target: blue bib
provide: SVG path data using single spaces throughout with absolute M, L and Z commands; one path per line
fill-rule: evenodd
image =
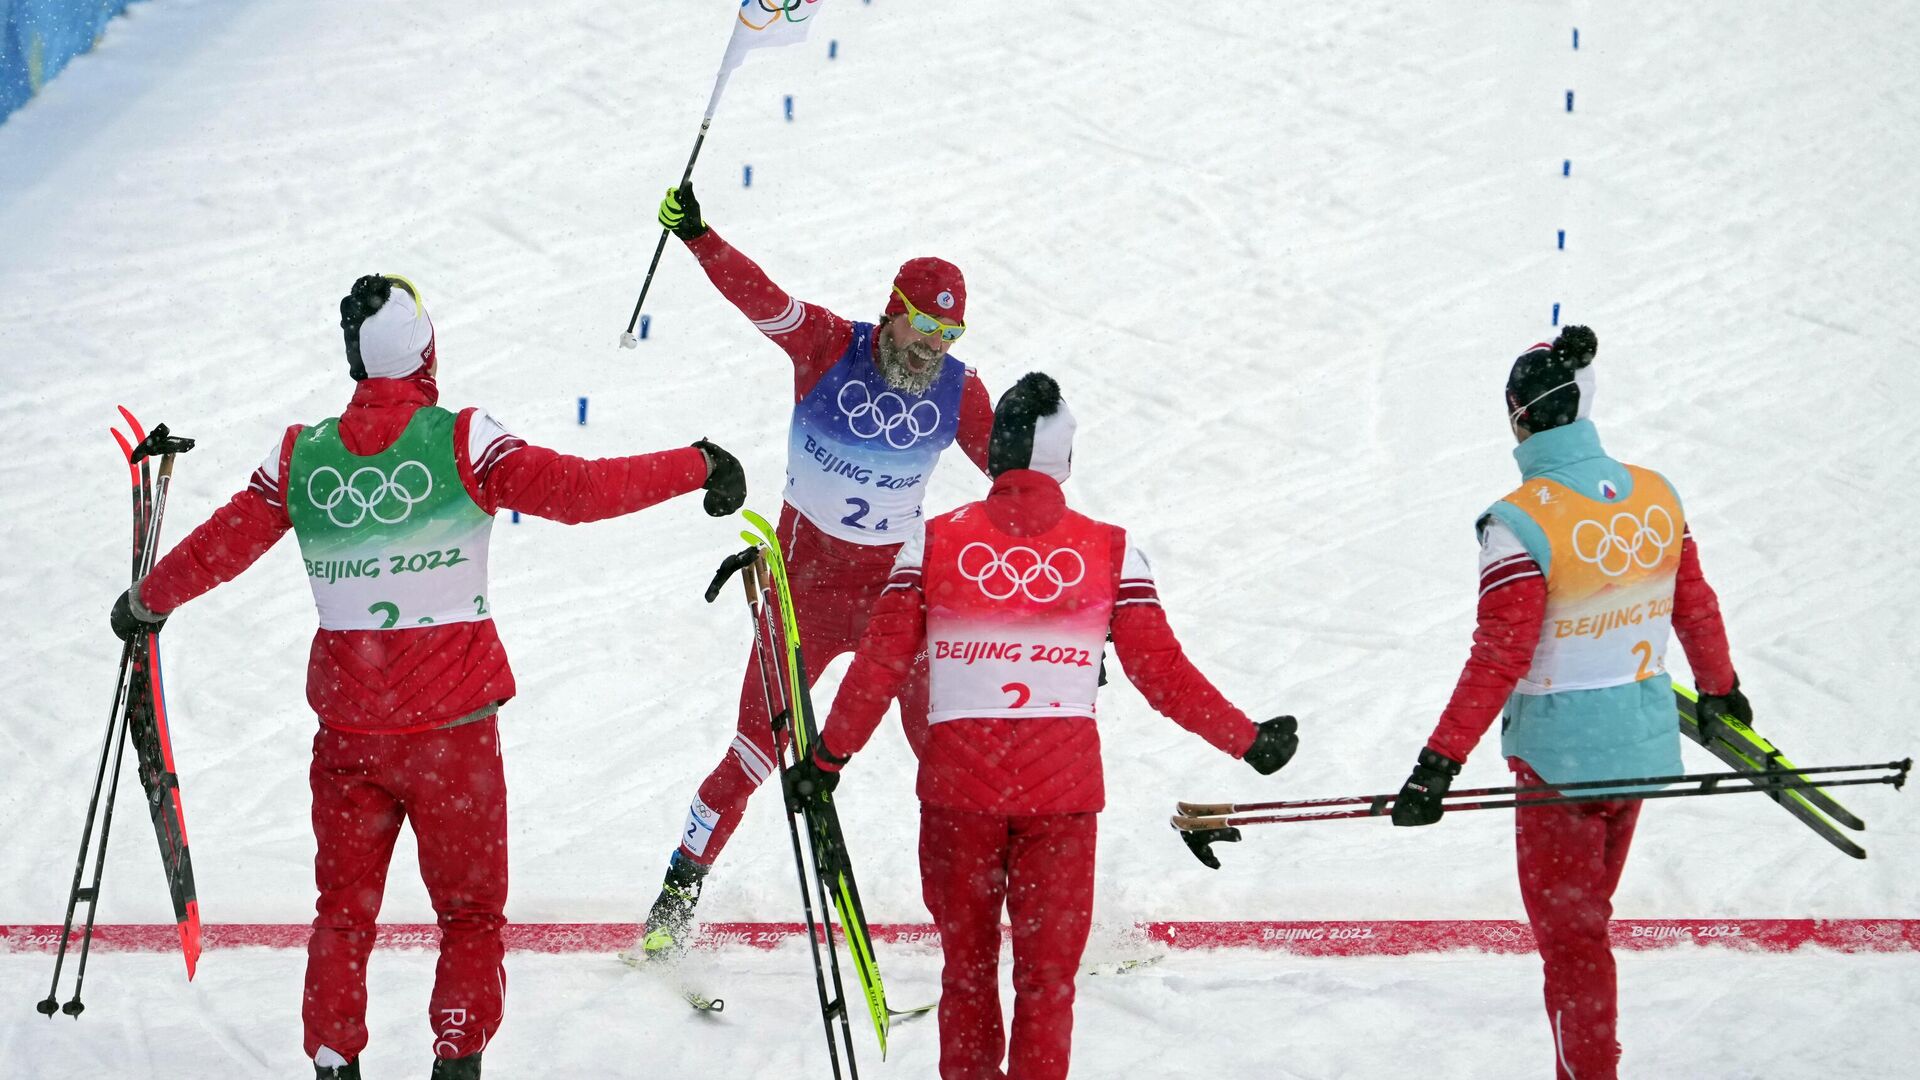
M 872 359 L 874 324 L 856 322 L 846 352 L 794 408 L 790 431 L 786 500 L 825 534 L 865 546 L 895 544 L 922 521 L 925 486 L 942 452 L 955 441 L 968 368 L 950 354 L 924 394 L 907 394 L 889 385 Z

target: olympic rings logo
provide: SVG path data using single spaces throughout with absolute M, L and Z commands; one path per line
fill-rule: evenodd
M 1595 565 L 1605 577 L 1618 577 L 1636 566 L 1642 569 L 1651 569 L 1659 564 L 1672 544 L 1678 539 L 1674 521 L 1663 507 L 1656 505 L 1648 508 L 1644 520 L 1626 511 L 1615 514 L 1606 525 L 1595 519 L 1583 520 L 1573 528 L 1572 542 L 1575 555 L 1584 562 Z
M 799 13 L 803 7 L 812 7 L 820 0 L 749 0 L 742 0 L 739 18 L 742 24 L 755 31 L 763 31 L 782 21 L 790 23 L 801 23 L 811 17 L 812 12 Z M 756 7 L 765 16 L 757 26 L 748 16 L 747 8 Z
M 863 382 L 847 382 L 837 394 L 837 404 L 847 419 L 849 429 L 857 438 L 870 439 L 884 436 L 888 445 L 897 450 L 908 449 L 937 430 L 942 418 L 939 407 L 932 400 L 921 400 L 909 406 L 903 396 L 887 390 L 875 396 Z
M 307 485 L 308 499 L 314 508 L 325 512 L 334 525 L 343 528 L 354 528 L 369 516 L 379 523 L 393 525 L 405 521 L 414 507 L 433 493 L 433 478 L 429 468 L 419 461 L 409 460 L 397 465 L 391 477 L 375 466 L 364 466 L 345 477 L 331 466 L 323 466 L 311 472 Z M 409 484 L 409 469 L 417 470 L 419 485 Z
M 963 577 L 976 583 L 987 597 L 997 601 L 1006 600 L 1020 592 L 1038 604 L 1056 601 L 1068 588 L 1083 580 L 1085 569 L 1083 558 L 1071 548 L 1058 548 L 1043 557 L 1031 547 L 1016 546 L 1001 554 L 983 542 L 971 542 L 962 549 L 956 561 L 956 568 Z M 974 555 L 976 550 L 984 555 L 984 561 Z

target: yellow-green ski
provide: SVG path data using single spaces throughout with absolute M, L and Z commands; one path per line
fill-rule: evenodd
M 1795 767 L 1770 743 L 1736 718 L 1724 715 L 1720 718 L 1722 730 L 1731 733 L 1742 742 L 1736 744 L 1723 737 L 1708 740 L 1702 732 L 1697 714 L 1698 692 L 1676 682 L 1674 686 L 1680 730 L 1695 742 L 1700 744 L 1729 766 L 1760 773 L 1794 771 Z M 1854 858 L 1866 859 L 1866 850 L 1841 832 L 1835 821 L 1855 829 L 1864 829 L 1864 823 L 1818 787 L 1781 789 L 1770 793 L 1769 797 L 1835 847 Z
M 826 814 L 807 813 L 817 869 L 837 911 L 853 964 L 871 1015 L 883 1061 L 886 1057 L 891 1014 L 836 813 L 830 805 Z M 756 531 L 742 531 L 741 538 L 764 549 L 768 568 L 776 587 L 788 659 L 789 700 L 795 713 L 791 725 L 798 761 L 810 756 L 818 731 L 784 559 L 774 525 L 749 509 L 741 512 Z

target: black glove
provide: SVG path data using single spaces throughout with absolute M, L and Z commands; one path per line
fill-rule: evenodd
M 1270 775 L 1286 765 L 1298 748 L 1297 721 L 1293 716 L 1287 715 L 1274 718 L 1261 723 L 1255 739 L 1243 756 L 1244 760 L 1262 775 Z M 1238 839 L 1237 833 L 1232 839 Z
M 1725 728 L 1723 717 L 1729 716 L 1750 728 L 1752 723 L 1752 710 L 1736 676 L 1727 694 L 1717 695 L 1702 694 L 1698 699 L 1696 709 L 1697 724 L 1702 744 L 1711 747 L 1714 737 L 1722 735 Z
M 1571 362 L 1571 369 L 1586 366 L 1597 353 L 1597 336 L 1589 327 L 1576 325 L 1562 330 L 1550 347 L 1551 355 Z
M 699 204 L 694 194 L 692 185 L 689 181 L 682 184 L 676 189 L 670 188 L 661 202 L 657 216 L 660 224 L 671 231 L 684 242 L 691 242 L 707 232 L 708 228 L 702 217 Z
M 746 498 L 746 483 L 743 468 L 735 457 L 717 445 L 704 438 L 692 445 L 702 450 L 707 460 L 709 469 L 708 476 L 703 486 L 707 493 L 703 503 L 705 512 L 712 517 L 726 517 L 738 511 Z
M 1450 787 L 1452 778 L 1458 775 L 1462 764 L 1428 748 L 1422 748 L 1415 767 L 1394 801 L 1392 819 L 1395 826 L 1422 826 L 1438 822 L 1444 813 L 1442 802 Z
M 785 799 L 790 813 L 799 813 L 809 809 L 821 810 L 831 806 L 830 797 L 840 779 L 839 766 L 845 762 L 835 763 L 823 746 L 816 746 L 815 754 L 786 770 L 783 777 Z
M 137 584 L 121 594 L 114 603 L 110 615 L 110 624 L 115 635 L 124 642 L 130 640 L 138 633 L 158 633 L 167 621 L 165 616 L 156 615 L 140 604 L 133 594 Z
M 1189 830 L 1180 830 L 1183 839 L 1190 850 L 1201 863 L 1212 869 L 1221 869 L 1221 864 L 1210 848 L 1213 843 L 1239 842 L 1241 838 L 1240 830 L 1234 826 L 1208 829 Z

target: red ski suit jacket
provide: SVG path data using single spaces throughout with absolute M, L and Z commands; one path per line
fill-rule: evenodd
M 308 665 L 307 698 L 323 725 L 348 732 L 395 734 L 433 729 L 515 696 L 515 682 L 492 619 L 392 630 L 315 632 Z M 693 447 L 627 457 L 590 460 L 560 454 L 513 437 L 477 409 L 460 411 L 455 433 L 457 463 L 468 493 L 488 514 L 507 509 L 569 524 L 620 516 L 701 487 L 708 476 L 704 455 Z M 248 485 L 164 556 L 139 586 L 142 603 L 163 615 L 244 571 L 292 528 L 284 500 L 293 442 L 304 425 L 292 425 L 281 438 L 276 467 L 256 469 Z M 369 379 L 359 383 L 338 427 L 348 451 L 362 455 L 378 454 L 397 440 L 418 408 L 437 402 L 437 385 L 424 373 L 404 379 Z M 494 437 L 476 454 L 469 445 L 476 421 Z
M 1105 807 L 1098 727 L 1092 718 L 1033 719 L 971 718 L 933 723 L 921 752 L 917 790 L 922 803 L 957 810 L 1016 816 L 1097 812 Z M 1116 607 L 1110 624 L 1112 643 L 1126 675 L 1153 708 L 1235 758 L 1245 755 L 1258 728 L 1192 665 L 1169 625 L 1150 577 L 1126 572 L 1125 533 L 1113 528 Z M 919 567 L 900 566 L 882 594 L 820 736 L 825 768 L 859 750 L 869 740 L 926 642 L 925 600 Z M 1066 509 L 1060 485 L 1043 472 L 1012 469 L 998 477 L 982 506 L 995 527 L 1012 536 L 1036 535 L 1054 527 Z

